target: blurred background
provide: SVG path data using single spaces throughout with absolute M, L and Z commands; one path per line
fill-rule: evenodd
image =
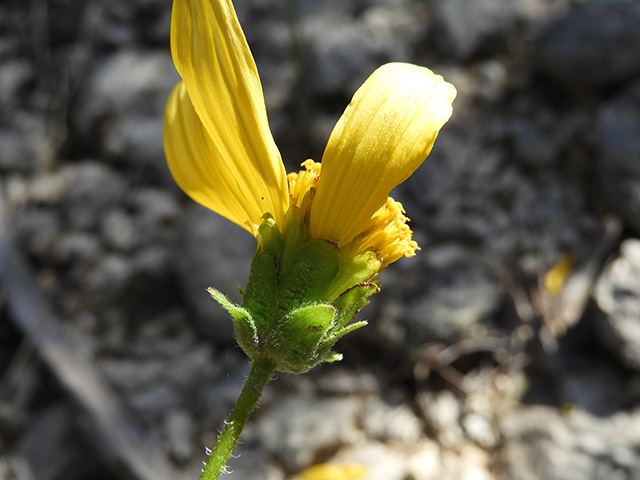
M 640 2 L 625 0 L 237 0 L 236 7 L 262 78 L 272 130 L 290 172 L 308 157 L 320 160 L 328 135 L 357 87 L 381 64 L 399 60 L 428 66 L 458 87 L 453 117 L 441 133 L 427 163 L 393 193 L 405 206 L 421 250 L 415 258 L 397 261 L 382 276 L 383 289 L 359 315 L 371 323 L 337 345 L 345 361 L 319 367 L 304 376 L 281 375 L 269 385 L 230 465 L 231 479 L 284 480 L 317 463 L 359 463 L 367 468 L 366 480 L 640 479 Z M 169 52 L 170 0 L 3 0 L 0 11 L 0 479 L 33 480 L 194 479 L 240 389 L 249 362 L 233 341 L 231 320 L 204 292 L 211 284 L 240 302 L 237 285 L 245 285 L 255 240 L 242 229 L 193 203 L 176 187 L 166 167 L 162 145 L 162 118 L 165 101 L 178 79 Z

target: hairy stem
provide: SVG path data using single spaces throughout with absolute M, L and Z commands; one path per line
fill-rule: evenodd
M 249 417 L 255 408 L 265 386 L 270 380 L 275 368 L 274 363 L 267 359 L 254 359 L 251 369 L 238 399 L 215 446 L 211 452 L 199 480 L 216 480 L 224 469 L 227 462 Z

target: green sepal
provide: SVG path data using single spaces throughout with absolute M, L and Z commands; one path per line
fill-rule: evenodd
M 337 352 L 329 351 L 322 357 L 322 361 L 328 363 L 332 363 L 343 360 L 343 354 Z
M 288 344 L 294 346 L 293 349 L 303 353 L 306 352 L 314 352 L 333 324 L 336 311 L 334 306 L 327 304 L 318 304 L 303 307 L 289 313 L 284 319 L 282 329 L 279 336 Z
M 338 273 L 340 266 L 338 248 L 333 244 L 320 240 L 314 240 L 303 244 L 297 251 L 288 267 L 280 269 L 278 273 L 279 281 L 279 310 L 284 313 L 298 308 L 303 305 L 320 301 L 325 301 L 323 295 Z
M 270 323 L 274 316 L 275 299 L 277 298 L 278 284 L 276 259 L 269 252 L 258 252 L 252 261 L 249 279 L 244 294 L 243 305 L 252 315 L 255 321 L 259 336 L 263 336 L 271 327 Z
M 366 252 L 354 258 L 350 258 L 342 262 L 340 266 L 339 272 L 328 287 L 326 292 L 322 293 L 327 302 L 332 302 L 342 294 L 351 288 L 364 282 L 375 276 L 375 275 L 380 268 L 374 252 Z
M 275 363 L 278 371 L 297 373 L 303 373 L 321 362 L 326 355 L 326 351 L 330 349 L 331 345 L 325 345 L 324 340 L 334 321 L 335 309 L 332 305 L 324 304 L 317 304 L 299 308 L 284 316 L 277 328 L 268 336 L 261 341 L 261 355 L 265 355 Z
M 277 258 L 279 257 L 282 249 L 283 238 L 281 233 L 273 218 L 269 214 L 265 214 L 262 218 L 263 220 L 258 229 L 258 247 L 259 251 L 267 252 Z
M 344 328 L 346 324 L 354 318 L 358 311 L 364 307 L 368 302 L 368 297 L 373 294 L 378 292 L 380 287 L 378 282 L 359 284 L 351 288 L 338 297 L 333 303 L 337 310 L 336 318 L 332 330 L 331 334 L 337 334 Z
M 356 322 L 348 325 L 340 330 L 331 337 L 336 340 L 345 335 L 365 326 L 369 324 L 367 321 L 363 320 L 363 321 Z
M 305 238 L 306 227 L 304 222 L 304 218 L 299 208 L 292 206 L 287 212 L 285 219 L 285 223 L 280 261 L 280 270 L 284 272 L 289 270 L 291 262 L 295 257 L 296 252 L 304 242 Z
M 257 233 L 257 250 L 252 262 L 248 283 L 243 295 L 243 307 L 235 306 L 216 290 L 210 288 L 210 294 L 233 316 L 237 341 L 251 359 L 266 358 L 274 363 L 277 371 L 303 373 L 321 362 L 339 361 L 343 356 L 331 350 L 336 341 L 344 335 L 365 325 L 365 321 L 349 323 L 360 309 L 368 303 L 368 297 L 379 290 L 379 283 L 370 281 L 380 272 L 381 265 L 374 252 L 366 252 L 353 258 L 349 257 L 350 251 L 340 251 L 336 244 L 325 240 L 308 238 L 308 230 L 301 210 L 293 206 L 288 211 L 281 231 L 270 215 L 265 215 Z
M 255 347 L 258 343 L 258 336 L 256 326 L 252 316 L 248 310 L 232 303 L 226 296 L 216 289 L 208 286 L 207 291 L 214 300 L 231 315 L 234 323 L 234 327 L 237 340 L 248 344 L 247 348 Z

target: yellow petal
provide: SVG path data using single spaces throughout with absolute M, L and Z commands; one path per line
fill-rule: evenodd
M 566 283 L 576 264 L 576 256 L 574 252 L 570 252 L 564 254 L 551 268 L 544 276 L 544 289 L 550 296 L 555 296 L 561 293 Z
M 326 463 L 312 466 L 305 469 L 294 478 L 301 480 L 339 480 L 360 479 L 366 474 L 367 470 L 363 465 L 354 463 L 346 464 L 332 464 Z
M 372 216 L 386 201 L 391 189 L 408 178 L 427 157 L 439 131 L 452 113 L 451 104 L 456 94 L 455 88 L 426 68 L 408 64 L 392 63 L 378 68 L 358 90 L 331 134 L 322 159 L 322 169 L 310 215 L 310 228 L 312 236 L 336 242 L 340 246 L 349 242 L 365 228 Z
M 170 96 L 165 110 L 164 123 L 164 148 L 169 168 L 176 182 L 188 196 L 197 202 L 238 224 L 252 233 L 256 232 L 262 216 L 268 209 L 260 198 L 256 198 L 264 184 L 263 179 L 257 179 L 257 173 L 236 162 L 220 151 L 217 144 L 212 141 L 195 111 L 185 88 L 184 83 L 180 82 L 174 89 Z
M 288 203 L 286 172 L 269 128 L 263 94 L 256 66 L 230 0 L 175 0 L 173 4 L 171 27 L 171 50 L 175 65 L 182 78 L 192 105 L 214 147 L 210 158 L 204 159 L 209 165 L 201 164 L 198 169 L 214 168 L 212 164 L 222 162 L 228 170 L 238 176 L 234 181 L 238 184 L 236 188 L 251 187 L 241 195 L 254 204 L 249 210 L 258 207 L 264 213 L 269 212 L 280 225 Z M 181 162 L 190 162 L 191 158 L 182 155 Z M 217 205 L 205 205 L 217 211 Z M 255 225 L 257 220 L 251 216 L 250 221 Z

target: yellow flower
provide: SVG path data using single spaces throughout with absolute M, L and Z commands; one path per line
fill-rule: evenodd
M 256 236 L 266 213 L 282 232 L 288 208 L 295 206 L 303 212 L 309 237 L 329 241 L 352 256 L 368 251 L 374 251 L 382 267 L 404 255 L 411 256 L 418 247 L 411 237 L 402 205 L 387 196 L 394 187 L 408 178 L 427 157 L 438 133 L 451 114 L 451 105 L 456 93 L 454 87 L 426 68 L 400 63 L 386 64 L 375 71 L 356 93 L 331 134 L 320 165 L 311 161 L 304 162 L 305 171 L 287 176 L 279 152 L 269 129 L 262 89 L 256 66 L 230 0 L 174 0 L 171 27 L 171 50 L 176 67 L 182 78 L 170 96 L 165 113 L 164 144 L 169 167 L 178 185 L 194 200 L 243 227 Z
M 363 465 L 355 463 L 343 464 L 335 464 L 326 463 L 310 466 L 299 473 L 294 478 L 294 480 L 354 480 L 363 478 L 367 471 L 367 470 Z

